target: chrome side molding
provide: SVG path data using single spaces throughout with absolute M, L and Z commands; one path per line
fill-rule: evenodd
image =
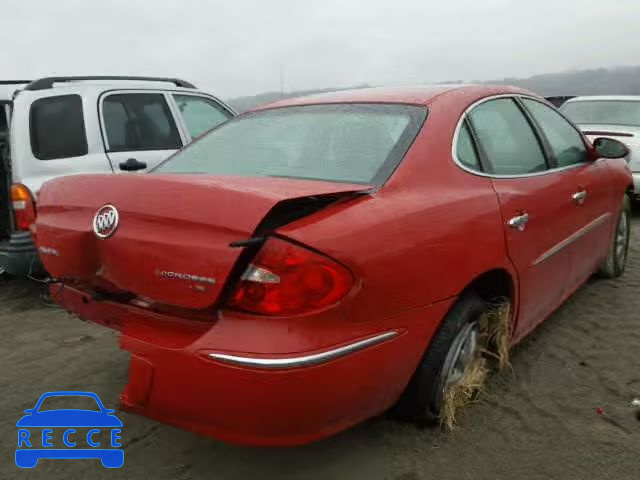
M 609 211 L 594 220 L 579 230 L 575 232 L 545 252 L 532 263 L 533 267 L 547 260 L 567 247 L 577 240 L 590 232 L 597 227 L 602 224 L 612 215 Z

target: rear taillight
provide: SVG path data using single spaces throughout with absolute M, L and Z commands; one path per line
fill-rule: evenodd
M 25 186 L 21 184 L 13 184 L 11 187 L 11 195 L 12 207 L 14 215 L 16 229 L 20 231 L 26 231 L 36 221 L 36 211 L 35 202 L 29 189 Z
M 229 303 L 230 307 L 254 313 L 266 315 L 285 315 L 300 314 L 324 308 L 334 304 L 346 295 L 353 286 L 353 277 L 349 270 L 334 260 L 325 256 L 278 238 L 270 237 L 261 248 L 242 276 Z

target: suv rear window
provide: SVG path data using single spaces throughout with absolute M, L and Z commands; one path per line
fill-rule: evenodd
M 64 95 L 39 99 L 33 102 L 30 109 L 30 138 L 32 151 L 35 157 L 41 160 L 49 160 L 87 155 L 88 151 L 82 103 L 80 95 Z
M 151 93 L 127 93 L 109 95 L 103 102 L 102 111 L 108 146 L 108 151 L 114 152 L 123 151 L 157 150 L 174 150 L 182 146 L 180 137 L 172 115 L 163 94 Z
M 399 104 L 336 104 L 332 105 L 311 105 L 281 108 L 246 114 L 231 120 L 198 139 L 160 165 L 155 171 L 163 173 L 203 173 L 215 175 L 300 178 L 353 183 L 382 184 L 388 179 L 405 155 L 428 113 L 424 107 Z

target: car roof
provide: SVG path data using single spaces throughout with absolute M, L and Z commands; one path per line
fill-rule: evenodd
M 488 85 L 460 84 L 438 84 L 431 85 L 392 87 L 379 87 L 345 90 L 317 94 L 280 100 L 257 107 L 252 111 L 292 106 L 322 104 L 349 103 L 395 103 L 419 105 L 427 105 L 434 99 L 443 95 L 463 93 L 480 97 L 512 93 L 534 95 L 527 91 L 516 87 L 501 85 L 496 86 Z
M 640 95 L 597 95 L 592 96 L 581 96 L 570 99 L 564 103 L 571 103 L 583 101 L 640 101 Z

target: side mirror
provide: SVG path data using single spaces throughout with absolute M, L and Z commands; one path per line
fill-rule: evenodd
M 147 163 L 139 161 L 134 158 L 130 158 L 125 162 L 120 162 L 119 168 L 124 171 L 135 171 L 142 170 L 147 168 Z
M 596 153 L 599 158 L 608 158 L 613 159 L 626 157 L 629 153 L 628 147 L 623 143 L 617 140 L 603 137 L 600 137 L 595 139 L 593 143 Z
M 23 411 L 25 412 L 24 413 L 28 414 L 32 414 L 34 410 L 35 409 L 27 409 Z

